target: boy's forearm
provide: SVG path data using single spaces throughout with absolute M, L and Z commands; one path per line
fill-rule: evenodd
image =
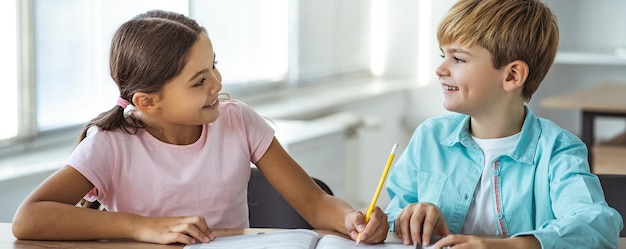
M 531 249 L 541 249 L 541 245 L 539 241 L 537 238 L 531 235 L 528 235 L 524 236 L 520 236 L 503 239 L 505 240 L 507 244 L 507 248 Z
M 42 201 L 43 202 L 33 203 L 21 208 L 16 215 L 13 224 L 13 232 L 15 237 L 19 239 L 42 240 L 83 240 L 112 239 L 116 238 L 123 239 L 132 239 L 134 230 L 132 225 L 140 216 L 124 213 L 109 212 L 77 207 L 72 205 L 54 202 Z

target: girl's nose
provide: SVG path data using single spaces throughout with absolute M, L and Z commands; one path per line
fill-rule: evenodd
M 216 94 L 221 90 L 222 86 L 222 79 L 221 75 L 217 69 L 215 69 L 214 73 L 214 77 L 209 77 L 211 78 L 210 87 L 210 93 L 212 94 Z

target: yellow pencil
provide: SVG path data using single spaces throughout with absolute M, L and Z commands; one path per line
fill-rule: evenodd
M 375 207 L 386 178 L 387 175 L 390 168 L 396 152 L 397 151 L 398 143 L 394 143 L 390 154 L 383 172 L 380 179 L 376 190 L 369 207 L 365 216 L 365 220 L 366 224 L 369 220 L 371 215 Z M 356 244 L 358 245 L 360 241 L 361 233 L 359 233 L 357 237 Z

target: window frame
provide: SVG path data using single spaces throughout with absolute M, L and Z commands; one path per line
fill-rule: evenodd
M 37 104 L 37 89 L 36 52 L 35 0 L 25 0 L 23 1 L 16 1 L 17 25 L 16 37 L 17 41 L 17 92 L 18 96 L 17 111 L 17 131 L 16 136 L 0 140 L 0 157 L 36 150 L 60 143 L 65 143 L 75 140 L 88 120 L 81 124 L 70 125 L 41 132 L 38 127 L 37 118 L 38 111 Z M 282 78 L 276 79 L 260 80 L 242 83 L 235 83 L 231 85 L 224 85 L 224 92 L 234 93 L 238 96 L 250 95 L 261 90 L 285 88 L 289 86 L 288 76 L 290 71 L 286 71 Z M 190 9 L 192 6 L 192 0 L 188 0 Z M 291 0 L 287 3 L 291 6 Z
M 19 46 L 18 63 L 18 92 L 19 96 L 18 111 L 18 133 L 16 137 L 3 140 L 0 140 L 0 157 L 20 152 L 27 152 L 64 143 L 75 142 L 85 124 L 78 124 L 44 132 L 38 131 L 37 117 L 36 80 L 40 76 L 36 75 L 35 26 L 35 0 L 17 1 L 18 21 L 18 32 L 17 37 Z M 245 100 L 262 98 L 280 91 L 289 91 L 319 83 L 326 82 L 330 79 L 342 76 L 343 71 L 330 66 L 331 72 L 323 77 L 316 75 L 302 75 L 300 71 L 310 65 L 302 64 L 303 55 L 309 48 L 303 47 L 299 39 L 307 38 L 302 34 L 306 32 L 304 24 L 312 20 L 302 20 L 307 14 L 311 14 L 311 10 L 302 7 L 312 5 L 336 12 L 350 4 L 329 0 L 319 2 L 315 0 L 288 0 L 288 6 L 289 16 L 288 20 L 287 49 L 287 71 L 283 77 L 266 81 L 252 81 L 239 84 L 223 85 L 223 92 L 229 93 L 234 98 Z M 353 0 L 352 4 L 359 4 L 360 8 L 369 8 L 370 2 L 363 2 Z M 370 69 L 354 64 L 353 67 L 359 68 L 359 74 L 368 74 Z M 362 19 L 368 17 L 358 14 L 354 17 Z M 337 51 L 323 51 L 333 56 Z M 351 40 L 362 42 L 363 37 Z M 369 28 L 359 25 L 358 29 Z M 188 7 L 192 8 L 194 4 L 190 3 Z M 340 54 L 336 58 L 346 57 Z M 365 66 L 370 64 L 362 62 Z M 353 53 L 346 56 L 354 56 Z M 323 67 L 328 68 L 324 63 Z

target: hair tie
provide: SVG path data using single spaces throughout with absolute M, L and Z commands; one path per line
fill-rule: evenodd
M 123 108 L 124 110 L 130 103 L 130 102 L 124 99 L 120 96 L 121 97 L 118 97 L 117 101 L 117 105 Z

